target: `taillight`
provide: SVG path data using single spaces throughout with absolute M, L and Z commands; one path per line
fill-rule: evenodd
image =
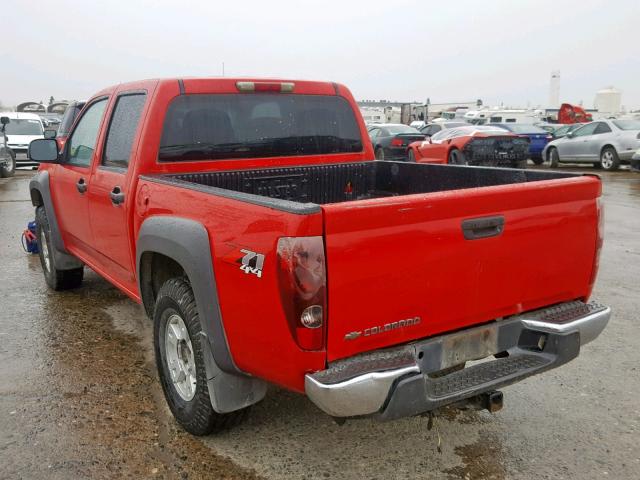
M 596 247 L 590 283 L 590 290 L 591 290 L 596 281 L 597 275 L 599 268 L 599 261 L 604 239 L 604 205 L 602 201 L 601 197 L 596 199 L 597 213 L 598 218 L 597 225 L 597 230 Z
M 326 327 L 326 274 L 324 244 L 322 236 L 312 237 L 284 237 L 279 239 L 277 248 L 279 285 L 282 304 L 292 336 L 300 347 L 305 350 L 320 350 L 324 348 L 324 342 Z
M 237 89 L 242 92 L 264 92 L 287 93 L 293 92 L 295 84 L 291 82 L 261 82 L 239 81 L 236 84 Z
M 399 138 L 394 138 L 393 140 L 392 138 L 391 145 L 394 146 L 402 146 L 403 144 L 403 140 Z

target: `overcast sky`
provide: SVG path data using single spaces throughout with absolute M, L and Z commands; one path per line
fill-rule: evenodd
M 519 106 L 547 105 L 551 70 L 561 70 L 560 100 L 592 106 L 596 91 L 611 84 L 622 91 L 622 104 L 628 108 L 640 108 L 640 1 L 553 0 L 519 1 L 344 1 L 215 1 L 113 0 L 101 2 L 62 0 L 14 0 L 1 3 L 0 22 L 3 39 L 0 49 L 0 102 L 10 106 L 27 100 L 82 99 L 111 84 L 144 78 L 175 76 L 221 76 L 224 61 L 226 76 L 259 76 L 338 81 L 349 86 L 357 99 L 384 99 L 406 101 L 430 99 L 432 103 L 483 100 L 485 104 Z

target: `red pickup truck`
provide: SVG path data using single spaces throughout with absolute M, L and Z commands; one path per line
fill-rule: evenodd
M 375 161 L 364 123 L 348 89 L 336 83 L 222 78 L 149 80 L 107 88 L 90 99 L 80 113 L 60 154 L 54 139 L 40 139 L 30 144 L 30 156 L 42 165 L 30 184 L 45 279 L 54 291 L 80 285 L 85 264 L 143 305 L 153 322 L 156 363 L 167 401 L 179 424 L 193 434 L 206 434 L 239 421 L 249 406 L 263 399 L 268 382 L 306 395 L 332 417 L 372 416 L 384 420 L 430 412 L 444 405 L 470 402 L 494 410 L 502 405 L 497 389 L 576 358 L 582 346 L 599 335 L 610 318 L 610 308 L 589 301 L 602 243 L 601 183 L 597 176 L 542 171 Z

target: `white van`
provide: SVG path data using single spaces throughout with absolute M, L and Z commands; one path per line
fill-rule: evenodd
M 0 115 L 10 119 L 10 123 L 6 124 L 5 129 L 5 133 L 7 137 L 7 145 L 17 156 L 17 161 L 26 159 L 26 155 L 28 150 L 29 145 L 32 140 L 44 138 L 44 128 L 41 118 L 37 115 L 32 113 L 14 112 L 3 112 Z

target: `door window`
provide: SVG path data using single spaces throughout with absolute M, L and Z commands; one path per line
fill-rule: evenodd
M 596 128 L 595 129 L 594 134 L 599 134 L 608 133 L 612 132 L 611 128 L 607 124 L 603 122 L 599 122 Z
M 579 137 L 591 135 L 593 134 L 598 124 L 598 122 L 594 122 L 586 125 L 574 131 L 574 137 Z
M 136 133 L 142 111 L 146 98 L 146 94 L 141 93 L 121 95 L 117 100 L 110 123 L 108 132 L 102 161 L 102 165 L 123 168 L 127 168 L 132 148 L 133 141 Z
M 96 145 L 97 137 L 107 102 L 106 98 L 97 101 L 88 107 L 86 111 L 79 121 L 68 142 L 67 151 L 67 163 L 74 165 L 87 167 L 90 165 Z

